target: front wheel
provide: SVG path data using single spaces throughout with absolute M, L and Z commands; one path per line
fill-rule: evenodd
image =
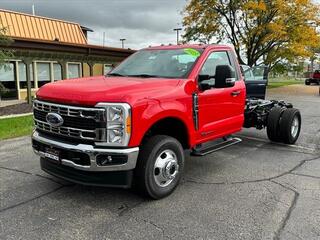
M 159 199 L 167 196 L 172 193 L 179 183 L 184 166 L 184 155 L 182 146 L 176 139 L 169 136 L 161 135 L 156 135 L 147 140 L 145 144 L 142 145 L 138 160 L 137 167 L 135 172 L 136 181 L 138 189 L 144 194 L 154 199 Z

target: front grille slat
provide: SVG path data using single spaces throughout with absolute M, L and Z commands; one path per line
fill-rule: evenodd
M 104 137 L 99 139 L 99 134 L 97 134 L 97 130 L 99 131 L 102 129 L 93 130 L 73 129 L 66 127 L 59 127 L 55 128 L 50 126 L 48 123 L 40 121 L 36 119 L 34 119 L 35 125 L 38 129 L 50 132 L 57 134 L 61 134 L 62 135 L 71 137 L 75 137 L 83 139 L 91 140 L 102 141 L 104 140 Z
M 68 127 L 84 129 L 92 130 L 97 128 L 101 127 L 101 122 L 97 122 L 93 119 L 91 119 L 83 118 L 79 116 L 77 117 L 63 116 L 64 122 L 63 126 Z M 34 109 L 34 114 L 35 118 L 41 121 L 46 121 L 46 116 L 48 112 L 40 111 L 38 109 Z M 56 111 L 55 111 L 51 111 L 53 112 L 60 113 Z
M 56 112 L 62 114 L 60 115 L 69 116 L 80 117 L 88 119 L 93 119 L 99 121 L 104 120 L 105 114 L 105 109 L 103 108 L 91 108 L 79 107 L 63 105 L 44 102 L 41 102 L 37 100 L 35 100 L 33 105 L 34 109 L 35 109 L 46 112 Z M 91 112 L 92 114 L 89 113 Z M 86 114 L 81 114 L 84 113 Z
M 87 108 L 71 106 L 48 103 L 36 100 L 34 102 L 34 120 L 36 128 L 43 131 L 66 137 L 97 141 L 106 141 L 105 126 L 106 126 L 105 113 L 105 109 L 101 108 Z M 64 121 L 60 127 L 53 127 L 47 122 L 46 117 L 49 112 L 57 113 L 61 115 Z

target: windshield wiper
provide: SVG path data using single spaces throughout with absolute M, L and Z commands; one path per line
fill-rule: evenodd
M 130 77 L 134 77 L 149 78 L 158 78 L 161 76 L 146 74 L 137 74 L 133 75 L 127 75 Z
M 108 73 L 107 76 L 126 76 L 118 73 Z

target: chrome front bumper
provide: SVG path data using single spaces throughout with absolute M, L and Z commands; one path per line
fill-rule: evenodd
M 61 159 L 61 164 L 67 166 L 71 167 L 75 169 L 86 171 L 98 172 L 109 171 L 125 171 L 135 169 L 139 151 L 138 147 L 123 149 L 117 149 L 97 148 L 93 145 L 85 144 L 75 144 L 57 141 L 57 140 L 42 136 L 38 131 L 34 131 L 32 135 L 32 139 L 45 145 L 49 147 L 53 147 L 64 150 L 83 153 L 88 155 L 90 159 L 90 165 L 80 165 L 75 163 L 69 159 Z M 127 162 L 124 164 L 101 166 L 97 164 L 96 157 L 100 154 L 118 154 L 127 156 Z M 45 158 L 46 156 L 44 152 L 35 150 L 34 148 L 34 152 L 41 157 Z

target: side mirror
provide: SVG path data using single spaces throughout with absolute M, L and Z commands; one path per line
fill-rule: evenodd
M 229 65 L 219 65 L 216 67 L 215 84 L 215 88 L 221 88 L 232 87 L 234 86 L 236 81 L 235 76 L 235 72 L 231 66 Z
M 204 91 L 212 88 L 212 86 L 205 80 L 209 80 L 213 77 L 209 75 L 198 75 L 198 83 L 200 91 Z

